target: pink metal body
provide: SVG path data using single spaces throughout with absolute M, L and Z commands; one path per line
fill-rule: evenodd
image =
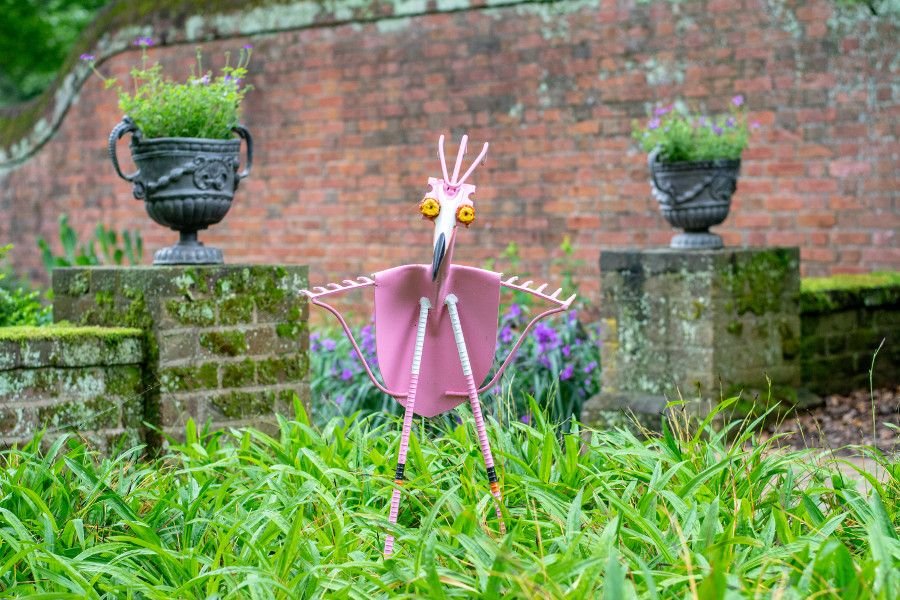
M 475 381 L 483 382 L 493 366 L 497 337 L 500 289 L 500 274 L 468 266 L 450 265 L 443 294 L 435 294 L 436 286 L 431 278 L 429 265 L 407 265 L 375 273 L 375 327 L 377 356 L 384 383 L 388 389 L 403 390 L 409 389 L 420 297 L 434 298 L 428 319 L 414 413 L 428 418 L 451 410 L 466 400 L 469 395 L 452 395 L 453 390 L 467 390 L 467 383 L 459 364 L 458 352 L 444 301 L 447 293 L 456 294 L 463 309 L 460 318 Z

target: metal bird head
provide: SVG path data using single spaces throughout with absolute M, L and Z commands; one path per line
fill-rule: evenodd
M 474 193 L 477 187 L 466 182 L 486 155 L 489 145 L 485 143 L 479 155 L 460 178 L 459 174 L 467 146 L 468 136 L 464 135 L 461 140 L 453 173 L 449 176 L 444 150 L 444 136 L 440 135 L 438 148 L 443 178 L 429 177 L 428 182 L 430 188 L 418 207 L 424 218 L 434 221 L 433 255 L 432 262 L 432 281 L 436 280 L 447 255 L 455 242 L 455 230 L 460 223 L 467 227 L 475 220 Z

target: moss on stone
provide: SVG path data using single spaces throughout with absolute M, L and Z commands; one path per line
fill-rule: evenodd
M 781 304 L 781 298 L 785 291 L 783 287 L 786 279 L 785 275 L 791 268 L 792 258 L 790 253 L 775 249 L 764 252 L 754 253 L 745 260 L 737 260 L 729 264 L 723 276 L 729 289 L 729 297 L 733 299 L 734 309 L 740 315 L 750 313 L 760 316 L 772 311 L 778 310 Z
M 161 370 L 159 377 L 161 391 L 165 393 L 218 388 L 218 363 L 211 362 L 196 366 L 174 367 Z
M 874 272 L 869 274 L 842 274 L 829 277 L 805 278 L 801 280 L 801 312 L 806 313 L 827 313 L 855 307 L 900 306 L 900 272 Z
M 288 357 L 273 358 L 262 360 L 257 363 L 258 380 L 259 384 L 265 385 L 288 382 L 293 382 L 302 381 L 308 372 L 309 364 L 308 358 L 304 355 L 296 355 Z
M 737 320 L 729 322 L 726 328 L 727 332 L 735 336 L 741 336 L 743 331 L 743 323 Z
M 245 334 L 240 331 L 212 331 L 202 333 L 199 338 L 199 342 L 202 347 L 215 354 L 230 356 L 237 356 L 247 351 L 247 343 Z
M 115 427 L 119 424 L 119 406 L 115 401 L 104 396 L 96 396 L 89 399 L 41 407 L 38 410 L 38 418 L 42 426 L 57 428 L 72 428 L 82 430 Z
M 252 322 L 253 309 L 254 303 L 251 297 L 244 295 L 234 297 L 219 301 L 219 322 L 224 325 L 232 325 Z
M 228 393 L 214 397 L 211 401 L 211 405 L 225 418 L 238 418 L 266 414 L 270 414 L 278 396 L 274 391 L 253 392 L 233 391 Z
M 194 301 L 173 299 L 166 302 L 165 306 L 169 315 L 178 322 L 184 325 L 205 326 L 212 326 L 215 322 L 215 308 L 214 303 L 210 300 L 202 300 Z
M 255 381 L 255 374 L 256 366 L 253 360 L 248 358 L 238 363 L 228 363 L 223 365 L 222 388 L 234 388 L 245 387 L 253 385 Z
M 42 327 L 28 326 L 4 327 L 0 328 L 0 341 L 15 341 L 19 342 L 33 340 L 59 340 L 96 339 L 115 342 L 127 338 L 139 337 L 143 332 L 139 329 L 124 327 L 74 326 L 56 324 Z

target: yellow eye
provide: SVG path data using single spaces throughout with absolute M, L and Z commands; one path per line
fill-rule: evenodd
M 440 204 L 435 198 L 425 197 L 419 205 L 420 212 L 427 218 L 435 218 L 440 212 Z
M 475 211 L 473 206 L 469 205 L 461 205 L 457 211 L 457 220 L 467 226 L 474 221 L 475 217 Z

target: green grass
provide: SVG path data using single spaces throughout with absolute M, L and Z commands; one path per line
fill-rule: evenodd
M 898 461 L 865 449 L 884 471 L 880 480 L 868 472 L 851 479 L 812 452 L 787 452 L 755 440 L 754 424 L 738 424 L 721 431 L 691 428 L 673 418 L 662 435 L 643 439 L 625 431 L 597 432 L 577 427 L 560 439 L 537 411 L 533 426 L 517 422 L 502 430 L 492 425 L 490 433 L 505 493 L 503 510 L 510 532 L 500 536 L 470 415 L 463 414 L 463 424 L 443 431 L 416 421 L 407 468 L 395 558 L 381 557 L 398 439 L 398 422 L 335 419 L 320 428 L 283 418 L 272 436 L 251 429 L 200 435 L 189 425 L 186 442 L 155 462 L 136 459 L 137 451 L 102 460 L 73 438 L 60 438 L 42 452 L 39 441 L 0 455 L 0 597 L 65 598 L 486 598 L 896 598 L 900 592 L 898 524 Z

